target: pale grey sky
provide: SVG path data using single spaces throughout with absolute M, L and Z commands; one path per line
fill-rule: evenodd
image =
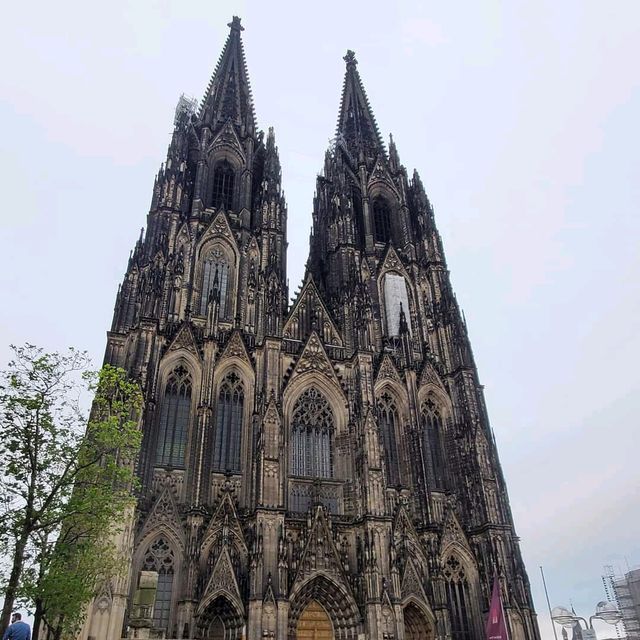
M 384 138 L 393 132 L 403 164 L 419 171 L 436 210 L 455 289 L 464 308 L 502 460 L 545 640 L 552 638 L 538 566 L 544 564 L 553 604 L 571 601 L 586 616 L 603 595 L 599 577 L 604 564 L 640 563 L 638 442 L 640 335 L 639 257 L 640 147 L 640 4 L 634 1 L 532 0 L 525 2 L 334 2 L 112 1 L 102 3 L 41 1 L 6 5 L 0 51 L 3 67 L 0 82 L 0 191 L 2 195 L 0 270 L 0 364 L 6 364 L 9 343 L 29 340 L 54 350 L 70 344 L 89 349 L 97 365 L 101 360 L 117 288 L 150 202 L 153 177 L 166 153 L 176 101 L 182 92 L 201 98 L 217 60 L 233 13 L 243 17 L 245 46 L 259 126 L 275 126 L 289 208 L 289 256 L 291 291 L 296 289 L 306 256 L 314 182 L 336 122 L 346 48 L 352 48 Z

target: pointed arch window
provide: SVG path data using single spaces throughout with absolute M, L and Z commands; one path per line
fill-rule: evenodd
M 171 609 L 174 572 L 175 574 L 175 558 L 172 548 L 164 538 L 160 537 L 150 545 L 145 554 L 142 569 L 148 571 L 154 571 L 158 573 L 158 582 L 153 613 L 154 627 L 164 629 L 168 631 Z
M 452 640 L 469 640 L 473 637 L 472 612 L 470 601 L 469 584 L 464 568 L 456 556 L 450 555 L 444 563 L 444 576 L 446 580 L 446 590 L 451 626 L 451 634 Z
M 444 467 L 443 444 L 442 440 L 443 436 L 443 423 L 441 415 L 433 401 L 430 399 L 423 404 L 421 409 L 422 425 L 422 440 L 423 456 L 427 478 L 430 489 L 435 490 L 444 489 Z
M 374 240 L 377 242 L 387 244 L 391 239 L 391 213 L 390 208 L 386 200 L 382 196 L 378 196 L 373 199 L 372 207 L 373 211 L 373 220 Z
M 223 381 L 220 387 L 216 410 L 216 420 L 214 436 L 213 467 L 214 471 L 225 472 L 229 471 L 237 473 L 241 471 L 241 450 L 244 404 L 244 388 L 241 380 L 236 373 L 230 373 Z
M 397 435 L 399 422 L 397 406 L 392 396 L 387 391 L 380 396 L 377 405 L 379 426 L 382 438 L 388 486 L 397 486 L 400 482 L 399 458 L 398 451 L 399 451 Z
M 216 165 L 213 176 L 212 197 L 212 206 L 216 208 L 222 208 L 226 210 L 232 209 L 235 172 L 232 166 L 228 161 L 224 160 Z
M 207 315 L 207 306 L 211 298 L 219 303 L 219 318 L 223 319 L 227 319 L 228 299 L 228 286 L 230 267 L 228 259 L 220 249 L 216 247 L 210 250 L 207 254 L 204 260 L 202 274 L 201 302 L 200 309 L 201 315 Z
M 384 275 L 383 287 L 384 295 L 384 306 L 386 322 L 386 335 L 389 337 L 396 337 L 400 335 L 400 322 L 401 312 L 405 313 L 405 318 L 408 318 L 408 328 L 410 333 L 412 333 L 411 329 L 410 310 L 406 279 L 398 273 L 389 272 Z
M 192 384 L 190 375 L 184 367 L 177 367 L 169 378 L 165 390 L 161 408 L 156 451 L 156 464 L 162 466 L 169 466 L 177 468 L 184 468 L 186 446 L 190 421 Z
M 325 478 L 332 478 L 334 474 L 333 458 L 334 416 L 328 401 L 322 393 L 315 388 L 311 387 L 303 392 L 297 400 L 293 409 L 291 433 L 290 463 L 292 475 Z

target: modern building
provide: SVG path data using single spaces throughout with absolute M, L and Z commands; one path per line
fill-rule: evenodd
M 620 624 L 624 631 L 624 636 L 629 640 L 640 640 L 640 569 L 636 568 L 622 575 L 616 575 L 611 567 L 605 567 L 606 571 L 603 577 L 607 599 L 616 602 L 622 615 L 622 620 Z
M 417 172 L 407 174 L 392 140 L 385 149 L 352 51 L 348 52 L 336 137 L 325 155 L 323 174 L 317 179 L 309 257 L 303 284 L 288 305 L 287 274 L 287 211 L 274 132 L 258 130 L 242 44 L 240 19 L 234 17 L 226 44 L 200 107 L 181 98 L 167 157 L 156 178 L 146 230 L 133 249 L 117 298 L 105 361 L 124 368 L 144 386 L 143 445 L 138 465 L 141 487 L 138 507 L 120 540 L 131 564 L 128 575 L 105 586 L 92 605 L 81 637 L 103 640 L 131 637 L 234 639 L 481 639 L 495 573 L 499 576 L 512 640 L 537 640 L 539 635 L 528 581 L 465 324 L 453 293 L 432 206 Z

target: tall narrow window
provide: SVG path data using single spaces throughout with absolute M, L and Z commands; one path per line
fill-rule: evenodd
M 219 248 L 213 248 L 207 254 L 203 262 L 202 279 L 202 286 L 201 305 L 200 309 L 201 315 L 206 315 L 208 302 L 211 295 L 219 303 L 219 317 L 223 319 L 227 318 L 227 294 L 229 274 L 229 264 L 225 256 Z
M 451 633 L 452 640 L 471 640 L 473 635 L 472 630 L 471 611 L 469 593 L 469 584 L 463 568 L 458 559 L 454 556 L 450 556 L 445 562 L 444 571 L 446 581 L 447 603 L 448 601 L 452 635 Z
M 171 375 L 166 386 L 161 408 L 156 451 L 156 465 L 169 466 L 179 468 L 184 467 L 186 446 L 190 419 L 191 401 L 191 379 L 185 367 L 178 367 Z
M 386 320 L 386 335 L 390 337 L 397 337 L 400 333 L 400 315 L 401 307 L 409 321 L 409 330 L 411 333 L 410 311 L 406 280 L 402 275 L 395 273 L 386 273 L 384 276 L 384 304 Z
M 171 608 L 174 571 L 174 553 L 170 546 L 164 538 L 160 537 L 149 547 L 145 555 L 143 566 L 143 570 L 158 572 L 158 582 L 153 614 L 154 627 L 168 630 Z
M 439 411 L 431 399 L 422 405 L 422 438 L 423 456 L 425 463 L 428 485 L 433 490 L 444 489 L 444 468 L 442 434 L 442 419 Z
M 230 163 L 226 161 L 222 161 L 215 167 L 213 179 L 212 205 L 216 208 L 223 208 L 226 210 L 232 209 L 233 200 L 234 178 L 234 170 Z
M 303 392 L 296 402 L 293 411 L 291 433 L 291 452 L 290 463 L 292 475 L 325 478 L 333 478 L 333 448 L 334 416 L 327 399 L 316 389 L 312 387 Z
M 391 238 L 391 215 L 389 206 L 385 199 L 379 196 L 374 199 L 372 204 L 373 214 L 373 218 L 374 236 L 375 242 L 384 243 L 388 243 Z
M 387 476 L 387 486 L 395 486 L 400 484 L 399 457 L 398 452 L 397 427 L 399 422 L 397 408 L 395 402 L 390 394 L 385 392 L 379 399 L 377 404 L 379 425 L 382 437 L 382 442 L 384 449 L 384 454 Z
M 243 418 L 244 392 L 242 381 L 235 373 L 230 373 L 223 381 L 220 388 L 216 410 L 216 420 L 214 436 L 213 470 L 224 472 L 228 471 L 241 472 L 241 449 Z

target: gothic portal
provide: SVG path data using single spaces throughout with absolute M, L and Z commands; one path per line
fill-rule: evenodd
M 125 368 L 144 385 L 143 448 L 137 466 L 142 485 L 138 505 L 120 538 L 130 560 L 130 574 L 104 587 L 90 609 L 82 637 L 110 640 L 128 636 L 230 640 L 481 639 L 495 571 L 500 577 L 508 622 L 513 640 L 539 639 L 531 596 L 464 320 L 453 294 L 432 207 L 417 171 L 409 177 L 392 139 L 385 150 L 352 52 L 348 52 L 336 137 L 325 156 L 323 174 L 317 179 L 309 259 L 303 284 L 289 306 L 286 269 L 287 215 L 274 132 L 257 129 L 238 19 L 234 17 L 223 52 L 200 107 L 183 98 L 178 103 L 172 140 L 155 182 L 146 231 L 134 247 L 117 298 L 105 361 Z M 156 592 L 150 608 L 141 595 L 150 579 Z

